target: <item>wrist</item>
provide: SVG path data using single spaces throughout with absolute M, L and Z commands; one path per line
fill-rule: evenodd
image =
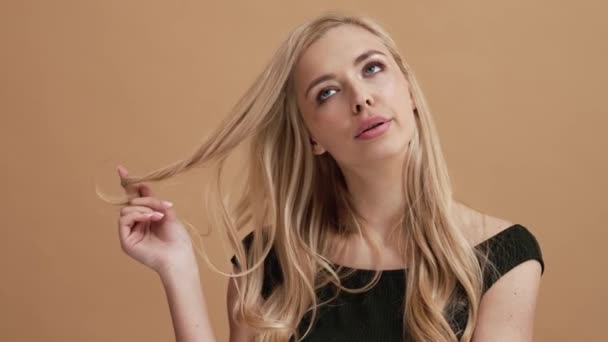
M 157 271 L 158 275 L 163 279 L 166 279 L 178 277 L 182 277 L 197 276 L 198 278 L 199 273 L 198 264 L 193 254 L 192 256 L 186 256 L 175 259 L 163 265 L 161 265 Z

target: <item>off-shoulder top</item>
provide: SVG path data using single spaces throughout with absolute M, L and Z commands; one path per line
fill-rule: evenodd
M 350 342 L 365 341 L 402 341 L 403 314 L 407 269 L 384 270 L 377 284 L 367 292 L 355 294 L 340 290 L 336 299 L 319 307 L 314 325 L 304 341 L 311 342 L 346 341 Z M 484 294 L 497 280 L 516 266 L 528 260 L 537 260 L 541 266 L 541 274 L 543 274 L 545 266 L 540 246 L 534 235 L 524 225 L 514 224 L 475 246 L 488 252 L 489 259 L 495 266 L 497 272 L 486 272 L 484 282 Z M 278 261 L 272 248 L 264 263 L 264 281 L 261 295 L 265 298 L 269 296 L 274 286 L 282 281 Z M 375 271 L 341 266 L 343 270 L 354 270 L 353 274 L 342 280 L 342 285 L 349 288 L 357 288 L 365 285 L 371 280 Z M 460 336 L 467 322 L 466 306 L 455 312 L 450 323 L 456 335 Z M 326 289 L 321 289 L 319 297 L 321 301 L 333 297 L 335 286 L 329 283 Z M 299 326 L 301 336 L 308 327 L 310 321 L 306 315 Z M 247 251 L 253 236 L 251 233 L 244 238 L 244 245 Z M 237 258 L 233 256 L 231 262 L 238 267 Z

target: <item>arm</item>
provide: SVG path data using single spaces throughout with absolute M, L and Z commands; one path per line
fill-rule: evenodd
M 172 319 L 175 334 L 177 342 L 208 342 L 217 341 L 211 326 L 208 312 L 202 291 L 201 286 L 198 268 L 195 258 L 193 258 L 179 267 L 165 270 L 159 273 L 166 293 Z
M 239 324 L 236 320 L 231 314 L 232 308 L 238 299 L 238 295 L 235 283 L 236 282 L 235 278 L 229 278 L 228 282 L 227 297 L 227 309 L 229 321 L 230 336 L 229 341 L 232 342 L 250 342 L 255 341 L 255 332 L 250 328 L 246 326 Z M 235 273 L 240 272 L 235 268 L 233 267 Z
M 541 276 L 541 264 L 533 259 L 520 264 L 505 274 L 485 293 L 480 304 L 479 318 L 472 338 L 472 342 L 512 342 L 533 341 L 533 329 L 534 317 Z

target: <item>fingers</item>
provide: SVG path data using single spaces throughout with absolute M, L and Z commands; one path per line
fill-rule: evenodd
M 150 208 L 153 210 L 165 213 L 169 215 L 173 215 L 173 211 L 170 209 L 174 205 L 170 202 L 161 200 L 157 198 L 153 197 L 138 197 L 130 200 L 128 204 L 135 206 L 145 206 Z
M 128 206 L 121 208 L 120 212 L 123 216 L 133 212 L 150 213 L 154 212 L 154 210 L 148 207 L 144 206 Z
M 132 207 L 126 206 L 121 212 L 125 214 L 136 211 L 150 212 L 152 210 L 163 213 L 169 217 L 174 217 L 174 211 L 170 209 L 173 205 L 169 202 L 160 200 L 154 197 L 154 195 L 151 189 L 148 185 L 141 183 L 137 184 L 131 184 L 124 187 L 126 193 L 129 200 L 129 205 Z M 122 182 L 128 175 L 127 169 L 121 165 L 117 165 L 117 171 Z M 146 207 L 148 208 L 141 208 Z
M 149 186 L 145 184 L 141 183 L 143 184 L 140 184 L 139 191 L 141 197 L 152 197 L 154 196 Z
M 139 192 L 139 188 L 137 184 L 129 184 L 131 185 L 123 186 L 127 195 L 128 199 L 134 198 L 140 196 Z M 121 186 L 123 181 L 128 175 L 128 172 L 126 168 L 121 165 L 117 165 L 117 171 L 121 181 Z
M 134 225 L 138 222 L 143 222 L 156 221 L 162 219 L 163 215 L 162 213 L 150 213 L 136 212 L 132 212 L 120 217 L 118 221 L 119 227 L 119 231 L 122 242 L 129 236 Z

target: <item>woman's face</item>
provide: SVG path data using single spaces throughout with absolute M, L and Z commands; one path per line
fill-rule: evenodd
M 313 146 L 313 152 L 318 155 L 327 152 L 341 165 L 369 165 L 369 161 L 377 161 L 396 156 L 402 156 L 416 128 L 413 110 L 414 108 L 407 80 L 380 39 L 366 30 L 352 25 L 344 25 L 331 29 L 303 52 L 295 68 L 295 84 L 298 106 L 311 136 L 317 144 Z M 363 139 L 356 136 L 363 121 L 377 115 L 391 121 L 388 125 L 384 124 L 386 130 L 383 134 L 371 139 Z

